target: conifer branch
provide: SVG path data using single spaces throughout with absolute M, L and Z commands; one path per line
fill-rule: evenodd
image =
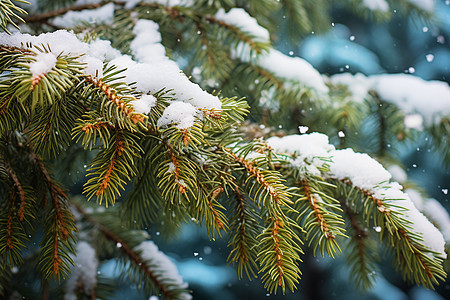
M 301 183 L 303 191 L 305 195 L 308 200 L 310 208 L 313 210 L 315 215 L 317 224 L 319 225 L 321 230 L 325 235 L 327 239 L 334 240 L 336 236 L 331 232 L 324 218 L 324 214 L 319 205 L 318 202 L 317 196 L 316 196 L 311 193 L 311 189 L 309 183 L 306 179 L 303 179 Z
M 274 200 L 278 204 L 280 204 L 281 200 L 280 198 L 282 197 L 289 203 L 293 203 L 288 199 L 280 195 L 275 186 L 271 183 L 274 182 L 273 178 L 269 178 L 272 180 L 267 180 L 263 171 L 259 168 L 254 166 L 254 161 L 246 160 L 245 158 L 235 154 L 232 150 L 228 148 L 224 148 L 224 152 L 229 154 L 234 160 L 244 166 L 249 173 L 256 179 L 259 184 L 261 184 L 268 193 Z
M 9 23 L 10 24 L 16 28 L 19 29 L 18 25 L 16 24 L 14 19 L 16 19 L 21 22 L 25 22 L 23 18 L 19 16 L 19 14 L 26 15 L 27 13 L 25 10 L 17 6 L 10 0 L 3 0 L 1 1 L 0 2 L 0 28 L 9 34 L 11 34 L 10 33 L 7 27 Z M 14 1 L 19 2 L 25 4 L 30 4 L 26 1 L 22 0 L 16 0 Z
M 74 240 L 73 234 L 77 229 L 74 223 L 73 215 L 67 210 L 66 206 L 67 197 L 60 187 L 59 188 L 49 174 L 42 160 L 31 150 L 29 156 L 32 162 L 36 164 L 42 175 L 47 186 L 53 204 L 52 208 L 48 213 L 46 223 L 47 231 L 42 241 L 42 245 L 44 249 L 41 259 L 42 268 L 46 278 L 51 276 L 55 276 L 59 279 L 62 275 L 63 278 L 68 277 L 70 270 L 69 264 L 73 264 L 72 259 L 68 256 L 67 252 L 74 252 L 73 246 Z
M 368 230 L 363 227 L 358 220 L 357 216 L 347 203 L 347 199 L 351 194 L 344 199 L 340 199 L 341 206 L 342 206 L 346 215 L 350 221 L 349 224 L 349 229 L 353 234 L 350 238 L 348 244 L 349 249 L 346 252 L 346 257 L 351 270 L 351 275 L 356 287 L 362 290 L 369 290 L 374 284 L 374 279 L 372 275 L 376 273 L 377 268 L 374 262 L 374 257 L 376 252 L 371 250 L 376 249 L 376 245 L 373 240 L 370 239 Z
M 114 88 L 110 85 L 104 82 L 102 79 L 94 78 L 90 76 L 86 76 L 86 81 L 93 84 L 96 87 L 105 95 L 106 95 L 107 99 L 117 107 L 117 109 L 124 113 L 125 116 L 132 120 L 133 123 L 136 124 L 144 121 L 146 118 L 144 115 L 135 113 L 133 108 L 131 104 L 128 104 L 129 101 L 135 100 L 134 96 L 128 95 L 125 97 L 122 95 Z M 119 126 L 123 126 L 122 122 L 118 122 Z M 126 101 L 122 100 L 126 98 Z
M 395 210 L 392 210 L 391 206 L 395 207 L 395 202 L 389 204 L 385 201 L 374 196 L 372 192 L 352 186 L 364 196 L 363 203 L 363 213 L 366 219 L 372 217 L 375 226 L 380 226 L 380 239 L 384 237 L 384 233 L 387 232 L 387 243 L 393 252 L 396 266 L 400 270 L 403 277 L 417 284 L 421 284 L 428 288 L 432 288 L 434 284 L 438 284 L 438 280 L 445 280 L 446 274 L 441 264 L 442 259 L 437 256 L 422 243 L 423 239 L 410 230 L 410 221 L 403 219 L 402 214 Z M 347 185 L 352 185 L 351 181 L 347 179 L 342 181 Z
M 224 230 L 225 229 L 224 218 L 223 214 L 214 207 L 218 205 L 214 203 L 217 196 L 225 190 L 220 186 L 213 190 L 208 204 L 209 208 L 214 217 L 214 221 L 219 230 L 219 234 L 220 234 L 220 230 Z
M 230 211 L 230 217 L 231 221 L 230 228 L 230 236 L 228 246 L 232 248 L 227 260 L 234 265 L 236 262 L 238 265 L 238 274 L 239 278 L 243 278 L 243 271 L 249 279 L 256 278 L 256 269 L 258 268 L 256 263 L 257 247 L 258 243 L 257 238 L 261 230 L 261 228 L 257 220 L 259 219 L 256 215 L 254 210 L 250 208 L 250 204 L 245 202 L 245 198 L 237 186 L 234 191 L 234 203 L 235 209 Z
M 50 19 L 64 14 L 70 11 L 79 11 L 87 9 L 95 9 L 110 3 L 110 1 L 105 1 L 101 3 L 90 3 L 79 5 L 65 7 L 52 11 L 47 12 L 40 14 L 32 15 L 28 17 L 25 17 L 24 20 L 27 23 L 29 23 L 44 22 Z
M 103 150 L 99 152 L 92 162 L 88 171 L 89 178 L 84 186 L 84 192 L 89 199 L 95 196 L 100 205 L 105 200 L 107 208 L 109 204 L 114 205 L 116 197 L 120 195 L 120 190 L 124 190 L 124 186 L 132 177 L 136 175 L 136 167 L 134 164 L 135 157 L 138 157 L 142 150 L 136 142 L 137 137 L 130 132 L 123 130 L 116 130 L 106 146 Z
M 14 186 L 17 190 L 20 200 L 20 207 L 18 212 L 19 220 L 23 222 L 26 203 L 26 199 L 24 190 L 16 174 L 12 168 L 11 164 L 8 162 L 6 162 L 7 170 L 12 180 L 13 180 Z M 10 228 L 10 224 L 8 224 L 8 232 Z M 9 215 L 8 219 L 8 223 L 11 217 Z

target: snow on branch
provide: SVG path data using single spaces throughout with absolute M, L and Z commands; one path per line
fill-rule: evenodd
M 275 76 L 302 84 L 317 91 L 319 94 L 326 94 L 328 90 L 319 72 L 309 63 L 305 60 L 299 57 L 291 57 L 284 54 L 279 51 L 272 48 L 266 53 L 262 53 L 256 56 L 252 55 L 247 46 L 241 42 L 232 53 L 232 57 L 237 58 L 245 62 L 250 62 L 274 74 Z M 257 20 L 252 17 L 242 8 L 234 8 L 225 14 L 223 8 L 216 13 L 215 18 L 237 27 L 241 30 L 250 34 L 257 40 L 269 43 L 270 39 L 269 31 L 258 24 Z
M 159 125 L 162 126 L 177 123 L 178 127 L 184 129 L 192 126 L 194 117 L 203 118 L 203 110 L 210 110 L 221 111 L 221 102 L 218 97 L 210 94 L 203 90 L 196 84 L 191 82 L 181 71 L 175 63 L 166 57 L 164 48 L 160 43 L 161 37 L 158 31 L 158 25 L 152 21 L 144 20 L 139 20 L 136 24 L 134 31 L 136 36 L 131 45 L 131 49 L 139 63 L 127 55 L 121 55 L 120 52 L 110 46 L 110 41 L 96 40 L 89 43 L 82 42 L 72 33 L 62 30 L 37 36 L 17 33 L 11 36 L 4 34 L 0 34 L 0 45 L 27 49 L 28 43 L 34 46 L 47 45 L 50 52 L 35 57 L 35 61 L 30 66 L 33 72 L 41 74 L 53 68 L 51 58 L 62 53 L 80 56 L 79 61 L 84 64 L 83 75 L 97 81 L 103 77 L 103 64 L 108 62 L 108 67 L 116 66 L 120 69 L 125 69 L 120 80 L 130 84 L 135 83 L 135 90 L 143 95 L 129 102 L 137 113 L 148 114 L 157 101 L 150 94 L 165 89 L 172 90 L 173 97 L 184 104 L 172 102 L 168 107 L 170 112 L 165 113 Z M 173 106 L 189 106 L 189 110 L 185 110 L 178 116 L 180 111 Z
M 326 167 L 330 170 L 322 175 L 347 182 L 356 187 L 372 198 L 381 213 L 388 214 L 392 211 L 404 219 L 407 228 L 422 241 L 430 255 L 446 259 L 445 242 L 443 236 L 435 226 L 421 213 L 417 209 L 407 194 L 402 191 L 402 187 L 397 182 L 390 182 L 391 174 L 379 163 L 366 154 L 356 153 L 351 149 L 337 150 L 328 143 L 328 137 L 318 133 L 293 135 L 280 138 L 272 137 L 267 140 L 268 145 L 281 153 L 295 154 L 295 158 L 287 158 L 293 167 L 318 175 L 320 167 Z
M 342 85 L 346 86 L 352 94 L 355 101 L 363 101 L 368 95 L 369 91 L 374 91 L 383 100 L 397 105 L 407 116 L 405 119 L 406 126 L 412 128 L 421 128 L 422 124 L 420 117 L 421 115 L 426 125 L 430 125 L 439 121 L 441 117 L 450 115 L 450 87 L 446 82 L 436 81 L 426 81 L 418 77 L 407 74 L 387 74 L 367 76 L 361 74 L 351 75 L 349 72 L 330 76 L 330 82 L 335 85 Z

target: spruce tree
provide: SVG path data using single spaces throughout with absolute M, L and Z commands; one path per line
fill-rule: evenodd
M 346 73 L 333 76 L 321 75 L 305 60 L 278 52 L 273 42 L 285 35 L 298 44 L 309 31 L 324 32 L 330 27 L 329 8 L 338 5 L 379 23 L 390 19 L 394 10 L 433 23 L 432 1 L 393 1 L 259 0 L 171 0 L 87 1 L 77 0 L 0 1 L 0 296 L 6 298 L 19 295 L 32 299 L 107 299 L 114 293 L 113 284 L 96 271 L 102 263 L 116 257 L 126 280 L 137 283 L 143 296 L 157 295 L 163 299 L 192 299 L 189 288 L 178 273 L 176 266 L 149 237 L 148 228 L 157 228 L 169 238 L 184 224 L 193 222 L 205 228 L 211 240 L 228 240 L 228 262 L 236 268 L 239 277 L 260 278 L 269 293 L 295 292 L 301 279 L 302 257 L 306 248 L 318 256 L 345 256 L 355 288 L 365 291 L 373 287 L 379 249 L 389 249 L 393 264 L 406 281 L 432 288 L 447 279 L 444 265 L 450 240 L 448 215 L 436 200 L 429 199 L 402 176 L 393 179 L 388 171 L 403 174 L 394 146 L 411 143 L 424 132 L 431 137 L 429 144 L 448 166 L 450 159 L 450 89 L 446 82 L 426 81 L 408 74 L 354 75 Z M 25 278 L 32 280 L 35 286 L 23 285 Z

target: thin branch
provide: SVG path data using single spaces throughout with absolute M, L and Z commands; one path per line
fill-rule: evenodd
M 310 207 L 314 212 L 316 219 L 317 224 L 319 225 L 322 232 L 326 235 L 327 239 L 331 240 L 335 239 L 335 235 L 331 232 L 325 220 L 324 215 L 322 210 L 321 212 L 321 208 L 316 198 L 311 191 L 311 188 L 308 181 L 303 179 L 301 182 L 302 187 L 309 204 Z
M 111 177 L 111 175 L 112 171 L 113 171 L 118 159 L 123 153 L 124 147 L 123 148 L 124 143 L 121 139 L 121 135 L 119 130 L 116 135 L 116 144 L 113 157 L 112 158 L 109 167 L 107 171 L 103 177 L 103 179 L 96 193 L 96 196 L 103 194 L 104 190 L 108 187 Z
M 69 233 L 66 227 L 66 224 L 64 220 L 64 215 L 62 210 L 61 199 L 67 199 L 67 197 L 63 191 L 57 186 L 50 176 L 42 160 L 30 149 L 30 153 L 29 155 L 31 160 L 36 163 L 44 177 L 45 182 L 49 191 L 50 195 L 55 211 L 55 221 L 56 229 L 54 234 L 53 251 L 52 256 L 54 264 L 53 269 L 54 274 L 59 274 L 59 265 L 61 264 L 62 260 L 59 253 L 59 239 L 66 240 L 69 238 Z
M 264 186 L 265 190 L 271 195 L 277 204 L 280 204 L 280 201 L 279 196 L 277 192 L 273 186 L 269 183 L 265 181 L 264 175 L 262 173 L 258 168 L 253 166 L 253 162 L 245 159 L 233 153 L 231 149 L 227 148 L 223 148 L 225 152 L 231 155 L 234 159 L 236 161 L 243 165 L 251 175 L 253 175 L 260 184 Z
M 21 203 L 18 213 L 20 221 L 23 221 L 24 217 L 25 208 L 26 204 L 26 200 L 25 193 L 21 184 L 19 180 L 10 163 L 7 160 L 6 165 L 6 167 L 9 174 L 14 183 L 14 185 L 20 197 Z
M 214 208 L 212 204 L 214 199 L 224 190 L 220 185 L 219 187 L 215 189 L 212 193 L 211 198 L 208 202 L 208 205 L 210 209 L 213 214 L 215 222 L 219 229 L 224 229 L 224 225 L 220 218 L 220 216 L 217 210 L 215 209 Z

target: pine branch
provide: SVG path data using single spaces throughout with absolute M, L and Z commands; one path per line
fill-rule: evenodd
M 238 275 L 240 280 L 243 276 L 244 271 L 248 279 L 256 278 L 256 272 L 258 268 L 256 261 L 258 240 L 256 240 L 262 229 L 258 221 L 260 218 L 256 215 L 256 211 L 252 208 L 250 203 L 246 203 L 246 199 L 239 190 L 237 186 L 234 191 L 234 209 L 230 211 L 230 237 L 227 246 L 232 248 L 228 257 L 227 261 L 234 264 L 238 263 Z
M 353 197 L 351 194 L 340 200 L 340 202 L 349 220 L 349 230 L 352 234 L 349 240 L 346 253 L 346 258 L 350 268 L 352 280 L 357 288 L 364 291 L 368 290 L 374 286 L 374 275 L 378 269 L 374 260 L 376 257 L 377 250 L 375 242 L 369 237 L 369 233 L 367 229 L 363 227 L 356 214 L 349 206 L 344 199 L 350 199 Z
M 398 211 L 398 207 L 392 201 L 388 203 L 386 200 L 396 200 L 394 199 L 380 199 L 374 196 L 372 192 L 354 187 L 365 196 L 363 204 L 363 217 L 369 220 L 368 218 L 373 218 L 374 226 L 380 226 L 380 239 L 386 235 L 386 243 L 391 247 L 391 251 L 394 252 L 394 258 L 395 266 L 400 270 L 402 275 L 406 280 L 411 281 L 417 284 L 421 284 L 428 288 L 433 288 L 433 285 L 445 280 L 446 274 L 443 269 L 442 264 L 442 259 L 434 255 L 434 251 L 428 250 L 421 237 L 411 231 L 410 222 L 402 218 L 402 213 Z M 348 180 L 344 180 L 344 183 L 352 186 L 352 183 Z
M 0 253 L 4 258 L 7 265 L 11 267 L 19 265 L 23 262 L 22 251 L 25 247 L 25 243 L 29 240 L 29 235 L 34 228 L 32 223 L 36 217 L 36 213 L 34 191 L 19 178 L 9 161 L 5 161 L 6 170 L 10 187 L 2 193 L 6 201 L 2 205 L 2 213 L 0 217 L 0 221 L 2 225 L 0 232 Z
M 77 228 L 74 222 L 74 218 L 66 206 L 67 204 L 67 197 L 63 191 L 56 184 L 50 176 L 43 162 L 34 152 L 30 152 L 30 160 L 37 165 L 38 169 L 43 177 L 52 201 L 52 207 L 47 210 L 45 222 L 45 235 L 41 242 L 42 249 L 40 263 L 42 270 L 46 279 L 54 275 L 58 280 L 68 277 L 70 272 L 70 266 L 74 262 L 68 253 L 74 253 L 74 245 L 75 239 L 73 235 Z
M 106 120 L 111 121 L 118 124 L 119 128 L 133 131 L 133 126 L 125 121 L 128 119 L 131 120 L 133 124 L 144 122 L 146 118 L 144 115 L 135 113 L 133 111 L 133 107 L 128 102 L 136 99 L 131 95 L 131 91 L 126 84 L 117 85 L 113 87 L 106 82 L 113 80 L 113 76 L 123 71 L 121 70 L 114 72 L 113 68 L 105 70 L 105 77 L 102 79 L 93 78 L 90 76 L 86 76 L 86 81 L 98 89 L 98 92 L 103 94 L 105 99 L 99 103 L 97 110 L 104 116 Z
M 134 164 L 135 157 L 138 157 L 140 152 L 142 151 L 136 141 L 137 137 L 132 133 L 122 130 L 116 130 L 111 137 L 105 148 L 98 153 L 92 162 L 88 170 L 87 169 L 89 178 L 84 186 L 84 192 L 87 196 L 88 200 L 95 196 L 100 205 L 104 199 L 107 207 L 110 204 L 114 205 L 116 197 L 120 195 L 120 190 L 124 190 L 125 185 L 132 177 L 136 175 L 136 168 Z
M 301 181 L 301 193 L 305 195 L 297 201 L 296 209 L 301 212 L 298 218 L 299 221 L 304 216 L 302 226 L 307 232 L 306 236 L 309 241 L 309 245 L 313 244 L 314 254 L 319 247 L 322 257 L 325 251 L 332 257 L 338 252 L 342 252 L 336 240 L 337 235 L 345 237 L 345 231 L 342 227 L 344 223 L 342 216 L 337 213 L 342 211 L 336 204 L 337 201 L 323 192 L 323 187 L 317 186 L 313 186 L 313 180 L 303 178 Z
M 7 28 L 9 24 L 13 25 L 15 28 L 19 29 L 18 25 L 15 23 L 16 19 L 21 22 L 26 22 L 19 16 L 20 14 L 24 15 L 28 13 L 25 10 L 17 6 L 10 0 L 2 0 L 0 3 L 0 29 L 10 34 L 9 30 Z M 25 4 L 29 4 L 29 2 L 21 0 L 15 0 L 13 1 Z
M 257 205 L 261 208 L 261 213 L 264 217 L 265 224 L 263 232 L 259 235 L 258 252 L 257 260 L 260 265 L 260 273 L 263 273 L 262 280 L 269 292 L 276 293 L 280 286 L 284 294 L 286 286 L 293 292 L 301 274 L 297 262 L 301 261 L 298 253 L 303 253 L 299 245 L 302 241 L 293 230 L 300 228 L 285 212 L 295 211 L 289 205 L 294 203 L 290 200 L 291 194 L 286 186 L 282 184 L 283 180 L 280 174 L 276 171 L 271 169 L 272 161 L 271 148 L 263 143 L 255 143 L 246 145 L 236 149 L 236 154 L 226 147 L 222 150 L 229 155 L 237 162 L 241 164 L 248 173 L 245 177 L 245 183 L 243 188 Z M 256 158 L 249 160 L 245 158 L 249 154 L 253 155 L 257 154 Z

